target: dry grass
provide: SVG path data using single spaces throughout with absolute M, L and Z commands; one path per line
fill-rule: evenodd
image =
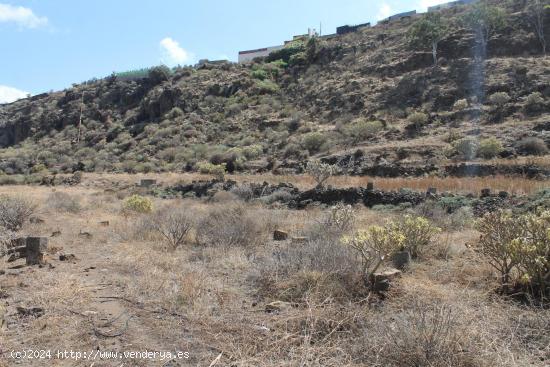
M 0 276 L 0 288 L 8 297 L 8 330 L 2 334 L 3 348 L 42 348 L 84 350 L 99 348 L 103 350 L 190 350 L 191 358 L 182 365 L 208 365 L 221 355 L 216 365 L 255 366 L 425 366 L 546 366 L 550 356 L 550 328 L 548 311 L 524 308 L 517 304 L 507 303 L 495 294 L 496 276 L 465 244 L 476 240 L 479 234 L 467 226 L 459 231 L 450 229 L 441 234 L 420 262 L 414 263 L 384 300 L 362 292 L 361 283 L 354 282 L 353 273 L 355 259 L 344 251 L 331 231 L 319 227 L 329 213 L 320 207 L 299 211 L 268 208 L 258 204 L 244 206 L 247 216 L 254 218 L 260 231 L 255 246 L 196 246 L 192 240 L 169 252 L 147 225 L 149 215 L 123 217 L 120 212 L 121 198 L 93 187 L 57 188 L 79 198 L 83 208 L 78 214 L 52 209 L 45 204 L 52 190 L 38 186 L 27 190 L 26 195 L 37 203 L 45 223 L 24 226 L 23 232 L 47 236 L 55 229 L 61 230 L 61 236 L 50 238 L 50 245 L 77 256 L 76 262 L 59 262 L 54 254 L 49 262 L 56 267 L 7 269 L 8 274 Z M 223 211 L 233 201 L 214 203 L 198 200 L 155 200 L 156 209 L 166 204 L 182 207 L 194 218 L 204 218 L 214 209 Z M 396 218 L 399 213 L 381 213 L 357 205 L 355 227 L 362 228 Z M 293 236 L 318 234 L 316 240 L 302 245 L 278 243 L 269 240 L 275 228 L 287 230 Z M 293 301 L 294 306 L 279 313 L 264 313 L 265 303 L 281 300 Z M 40 318 L 22 317 L 14 309 L 18 306 L 43 307 L 46 314 Z M 125 361 L 136 366 L 162 365 L 161 361 Z M 90 240 L 77 236 L 82 227 L 94 234 Z M 55 361 L 58 366 L 87 365 L 73 361 Z M 21 187 L 1 187 L 0 193 L 16 193 Z M 99 220 L 110 220 L 110 227 L 100 226 Z M 31 361 L 23 361 L 20 366 L 35 366 Z M 107 335 L 121 333 L 118 337 L 104 337 L 98 331 Z M 260 274 L 266 282 L 258 282 Z

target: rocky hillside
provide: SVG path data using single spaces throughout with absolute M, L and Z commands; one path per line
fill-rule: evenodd
M 505 25 L 493 32 L 488 40 L 486 58 L 475 58 L 477 48 L 482 42 L 462 20 L 471 7 L 446 10 L 441 14 L 450 26 L 439 45 L 438 66 L 434 66 L 431 49 L 410 46 L 407 35 L 418 18 L 369 28 L 338 37 L 298 41 L 281 51 L 251 65 L 210 63 L 171 70 L 161 67 L 153 68 L 145 78 L 113 76 L 76 85 L 67 90 L 39 95 L 0 107 L 0 170 L 7 174 L 84 171 L 120 171 L 133 172 L 197 170 L 204 166 L 203 162 L 226 163 L 228 171 L 300 171 L 307 159 L 318 158 L 340 166 L 349 173 L 389 176 L 435 174 L 525 173 L 526 168 L 532 176 L 548 176 L 547 154 L 550 143 L 550 59 L 542 56 L 541 45 L 528 15 L 527 1 L 498 2 L 505 12 Z M 550 13 L 545 14 L 546 39 L 550 39 Z M 523 160 L 517 157 L 537 155 L 544 158 Z M 478 161 L 465 167 L 459 163 Z

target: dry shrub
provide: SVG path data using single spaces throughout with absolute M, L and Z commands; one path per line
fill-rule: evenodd
M 539 156 L 547 154 L 549 150 L 544 140 L 534 137 L 529 137 L 521 140 L 517 143 L 516 149 L 520 154 L 529 155 L 537 155 Z
M 182 207 L 176 206 L 171 206 L 163 208 L 153 215 L 151 222 L 151 226 L 163 239 L 171 249 L 175 249 L 184 243 L 187 235 L 191 229 L 194 223 L 193 218 L 194 214 Z
M 210 199 L 210 201 L 214 203 L 227 203 L 232 202 L 237 200 L 238 198 L 234 193 L 226 191 L 217 191 Z
M 253 199 L 254 195 L 254 194 L 250 185 L 245 183 L 242 183 L 244 184 L 234 186 L 230 191 L 233 194 L 240 199 L 244 201 L 249 201 Z
M 358 297 L 365 290 L 360 276 L 356 272 L 356 258 L 350 250 L 331 238 L 326 237 L 312 240 L 300 245 L 290 244 L 276 249 L 266 258 L 259 259 L 256 264 L 258 271 L 258 284 L 261 295 L 294 302 L 304 302 L 307 297 L 318 297 L 323 298 L 330 297 L 342 300 L 347 300 Z
M 345 205 L 340 203 L 335 206 L 331 207 L 328 213 L 324 219 L 321 223 L 328 231 L 337 233 L 339 235 L 346 233 L 353 230 L 355 226 L 356 218 L 356 213 L 351 205 Z
M 375 341 L 376 346 L 381 348 L 377 354 L 380 365 L 396 367 L 423 366 L 438 367 L 478 367 L 484 365 L 476 354 L 475 337 L 471 336 L 472 332 L 456 310 L 449 306 L 436 303 L 428 304 L 416 303 L 410 308 L 392 315 L 387 319 L 378 321 L 378 335 L 380 339 Z
M 15 233 L 9 230 L 2 227 L 0 227 L 0 270 L 3 270 L 4 264 L 3 259 L 12 243 L 12 242 L 16 237 Z
M 77 213 L 81 210 L 80 198 L 63 192 L 54 192 L 50 194 L 46 200 L 46 206 L 52 209 L 60 212 Z
M 196 229 L 196 239 L 199 244 L 206 245 L 226 247 L 237 246 L 251 247 L 257 245 L 260 240 L 262 227 L 257 217 L 253 216 L 245 206 L 238 204 L 227 204 L 222 206 L 216 206 L 209 209 L 206 215 L 199 220 Z
M 474 222 L 474 215 L 471 207 L 467 206 L 463 206 L 458 208 L 451 213 L 442 205 L 435 201 L 427 201 L 414 208 L 414 212 L 423 217 L 430 219 L 436 225 L 448 231 L 455 231 L 470 227 Z
M 307 162 L 306 171 L 315 181 L 317 185 L 316 187 L 322 187 L 325 182 L 333 175 L 336 173 L 336 168 L 329 164 L 323 163 L 317 160 Z
M 10 231 L 18 231 L 34 212 L 36 208 L 36 205 L 29 201 L 20 197 L 14 197 L 3 195 L 0 198 L 0 225 Z

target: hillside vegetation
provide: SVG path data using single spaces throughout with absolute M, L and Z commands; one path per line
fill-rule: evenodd
M 540 33 L 532 17 L 532 4 L 528 1 L 497 1 L 489 16 L 499 18 L 490 29 L 478 31 L 476 27 L 481 8 L 463 7 L 447 10 L 436 16 L 423 17 L 377 26 L 334 38 L 298 41 L 250 65 L 226 63 L 169 69 L 161 67 L 120 74 L 76 85 L 67 90 L 39 95 L 0 106 L 0 170 L 6 174 L 37 174 L 81 171 L 110 172 L 198 171 L 203 163 L 226 164 L 227 171 L 274 172 L 300 172 L 309 158 L 322 158 L 355 174 L 388 175 L 440 173 L 440 167 L 462 161 L 497 159 L 502 158 L 512 165 L 516 156 L 547 156 L 550 140 L 548 114 L 550 103 L 550 60 L 543 56 Z M 543 9 L 543 25 L 550 19 L 549 11 Z M 550 40 L 550 26 L 546 26 L 541 34 Z M 486 52 L 478 53 L 486 43 Z

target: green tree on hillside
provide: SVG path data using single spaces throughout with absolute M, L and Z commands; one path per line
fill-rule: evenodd
M 465 26 L 471 29 L 478 37 L 485 50 L 489 39 L 494 33 L 503 28 L 506 24 L 506 13 L 502 8 L 488 5 L 484 2 L 479 2 L 472 6 L 471 10 L 464 15 L 462 20 Z
M 439 13 L 429 13 L 420 20 L 413 24 L 409 30 L 408 36 L 410 44 L 414 47 L 426 48 L 431 47 L 434 61 L 434 65 L 437 65 L 437 60 L 438 44 L 446 35 L 448 31 L 448 25 Z

